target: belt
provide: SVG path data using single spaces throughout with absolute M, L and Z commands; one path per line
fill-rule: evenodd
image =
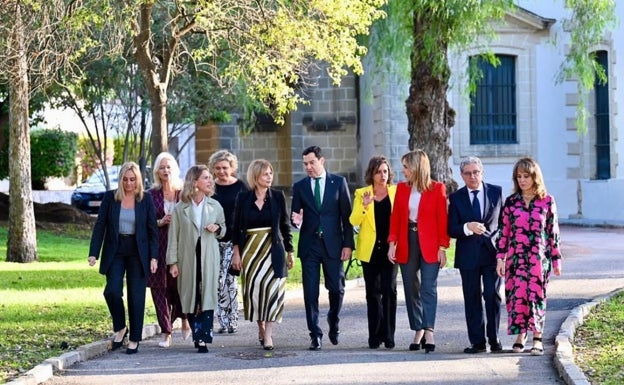
M 135 234 L 119 234 L 119 237 L 122 238 L 132 238 L 130 237 L 134 238 L 135 236 Z
M 323 237 L 323 231 L 318 231 L 314 232 L 314 235 L 318 237 L 320 239 L 324 238 Z
M 417 223 L 413 222 L 409 222 L 408 224 L 408 228 L 411 232 L 412 231 L 416 232 L 417 230 Z

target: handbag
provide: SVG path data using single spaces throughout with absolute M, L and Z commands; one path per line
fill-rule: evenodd
M 241 270 L 239 269 L 234 269 L 231 265 L 228 269 L 227 273 L 230 275 L 235 276 L 240 276 L 241 272 Z

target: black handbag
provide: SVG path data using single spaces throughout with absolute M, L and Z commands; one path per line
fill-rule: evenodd
M 241 272 L 241 270 L 237 269 L 235 269 L 231 266 L 230 266 L 227 272 L 229 275 L 236 276 L 240 276 Z

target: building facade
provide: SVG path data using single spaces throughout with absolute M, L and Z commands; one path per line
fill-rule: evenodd
M 456 122 L 451 131 L 452 156 L 449 160 L 455 176 L 459 178 L 458 164 L 463 156 L 476 155 L 484 161 L 486 181 L 503 186 L 504 193 L 509 193 L 513 185 L 511 178 L 513 164 L 519 157 L 532 156 L 541 164 L 548 190 L 556 198 L 561 220 L 571 222 L 624 224 L 624 172 L 621 168 L 624 145 L 618 138 L 624 133 L 624 118 L 617 110 L 624 98 L 624 88 L 618 85 L 618 63 L 624 63 L 624 28 L 621 22 L 594 49 L 598 61 L 607 72 L 607 84 L 598 84 L 586 102 L 589 112 L 587 133 L 579 134 L 576 124 L 576 108 L 579 102 L 576 79 L 556 80 L 569 46 L 568 12 L 559 1 L 516 1 L 519 7 L 496 26 L 497 36 L 487 47 L 475 46 L 449 57 L 453 75 L 448 96 L 449 103 L 456 111 Z M 311 103 L 290 114 L 284 127 L 262 127 L 248 135 L 242 135 L 236 124 L 200 127 L 197 133 L 196 162 L 206 162 L 211 152 L 219 148 L 228 148 L 238 155 L 242 171 L 253 158 L 266 158 L 274 164 L 276 177 L 275 184 L 287 188 L 304 175 L 301 159 L 302 148 L 315 144 L 324 149 L 328 170 L 346 176 L 353 187 L 361 185 L 365 168 L 370 156 L 382 154 L 390 158 L 397 178 L 400 174 L 400 158 L 408 149 L 407 119 L 405 109 L 408 85 L 390 81 L 372 85 L 375 68 L 365 63 L 366 73 L 362 76 L 348 76 L 336 87 L 320 70 L 316 79 L 317 87 L 306 91 Z M 480 63 L 484 75 L 474 96 L 468 94 L 467 68 L 469 59 L 489 49 L 498 56 L 501 65 L 495 67 Z M 624 5 L 618 4 L 616 9 L 618 20 L 624 20 Z

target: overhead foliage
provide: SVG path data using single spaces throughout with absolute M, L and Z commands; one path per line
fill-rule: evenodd
M 337 85 L 347 70 L 362 73 L 361 57 L 366 53 L 366 48 L 358 40 L 358 36 L 367 34 L 371 24 L 385 14 L 379 9 L 387 0 L 255 0 L 237 0 L 178 2 L 138 1 L 132 28 L 136 59 L 148 89 L 152 111 L 152 154 L 166 150 L 167 106 L 167 88 L 178 71 L 186 66 L 179 63 L 191 60 L 197 72 L 202 72 L 213 79 L 218 87 L 226 94 L 241 91 L 247 96 L 245 103 L 260 106 L 271 114 L 281 123 L 285 115 L 306 100 L 299 91 L 306 85 L 315 84 L 310 70 L 321 62 L 326 63 L 328 73 Z
M 606 82 L 607 78 L 603 68 L 595 61 L 595 54 L 596 48 L 604 38 L 605 31 L 615 26 L 616 21 L 615 12 L 615 0 L 565 0 L 565 6 L 572 10 L 572 16 L 565 27 L 569 30 L 570 36 L 569 49 L 565 62 L 561 64 L 558 81 L 573 79 L 577 80 L 577 91 L 580 97 L 576 117 L 576 126 L 580 133 L 586 133 L 588 114 L 585 102 L 589 93 L 594 87 L 596 77 L 602 82 Z

